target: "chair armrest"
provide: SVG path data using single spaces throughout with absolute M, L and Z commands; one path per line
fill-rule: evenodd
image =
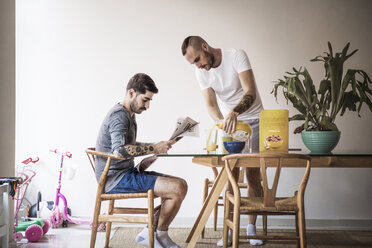
M 121 157 L 119 157 L 115 155 L 112 153 L 100 152 L 93 149 L 88 148 L 88 149 L 85 150 L 86 152 L 87 153 L 95 156 L 108 157 L 121 160 L 127 160 L 127 158 Z

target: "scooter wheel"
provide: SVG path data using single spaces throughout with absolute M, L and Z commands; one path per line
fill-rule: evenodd
M 44 219 L 44 225 L 42 229 L 43 231 L 43 235 L 45 235 L 48 231 L 50 227 L 50 224 L 48 220 L 46 219 Z
M 62 227 L 68 227 L 68 221 L 67 220 L 63 220 L 62 225 Z
M 13 235 L 14 239 L 16 242 L 20 242 L 22 240 L 23 236 L 21 232 L 15 232 Z
M 42 227 L 36 224 L 35 224 L 28 227 L 25 232 L 25 236 L 29 242 L 35 242 L 41 239 L 43 235 L 43 231 Z

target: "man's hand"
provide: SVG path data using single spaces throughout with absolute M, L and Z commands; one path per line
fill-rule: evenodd
M 227 134 L 231 134 L 235 131 L 235 127 L 236 127 L 238 113 L 231 111 L 225 118 L 223 122 L 223 129 Z
M 162 141 L 155 144 L 154 145 L 155 154 L 166 154 L 167 152 L 172 146 L 175 142 L 174 140 L 171 140 L 167 141 Z

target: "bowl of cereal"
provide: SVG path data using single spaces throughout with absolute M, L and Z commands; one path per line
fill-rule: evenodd
M 275 134 L 271 135 L 267 137 L 266 136 L 265 143 L 267 148 L 270 149 L 276 149 L 280 147 L 283 143 L 283 138 L 281 136 L 277 135 L 273 135 Z

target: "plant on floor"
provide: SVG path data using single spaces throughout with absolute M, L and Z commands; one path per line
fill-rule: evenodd
M 294 133 L 301 133 L 303 130 L 308 131 L 338 131 L 335 121 L 338 114 L 342 116 L 346 110 L 357 111 L 360 118 L 360 111 L 364 102 L 372 112 L 372 103 L 371 101 L 372 91 L 369 87 L 371 80 L 365 71 L 356 69 L 348 69 L 343 76 L 343 71 L 344 62 L 359 50 L 355 50 L 347 54 L 350 44 L 349 42 L 340 53 L 333 54 L 332 45 L 328 42 L 329 52 L 325 52 L 325 56 L 318 56 L 311 60 L 312 62 L 317 61 L 324 61 L 325 77 L 320 83 L 318 91 L 316 91 L 314 83 L 307 69 L 300 67 L 300 69 L 293 68 L 293 72 L 286 72 L 284 78 L 275 83 L 272 93 L 277 100 L 278 88 L 282 87 L 284 97 L 292 103 L 294 108 L 296 108 L 300 113 L 290 117 L 289 121 L 296 120 L 305 121 L 300 126 L 295 129 Z

